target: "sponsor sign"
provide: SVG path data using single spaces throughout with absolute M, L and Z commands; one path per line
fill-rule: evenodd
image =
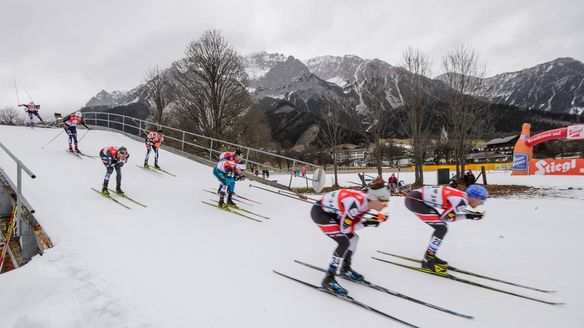
M 512 170 L 527 170 L 528 168 L 528 155 L 523 153 L 517 153 L 513 154 L 513 159 Z
M 535 175 L 584 175 L 584 159 L 543 159 L 541 160 L 532 160 L 530 167 L 530 172 Z
M 567 132 L 567 128 L 558 128 L 560 129 L 549 130 L 535 135 L 531 137 L 526 140 L 526 145 L 533 147 L 534 146 L 540 143 L 556 139 L 561 139 L 566 138 Z
M 584 124 L 578 124 L 576 125 L 572 125 L 567 127 L 567 134 L 566 139 L 569 140 L 580 140 L 584 139 Z

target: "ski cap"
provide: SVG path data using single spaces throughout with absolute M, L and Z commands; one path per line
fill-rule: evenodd
M 75 114 L 76 116 L 81 117 L 82 117 L 82 113 L 79 111 L 78 110 Z
M 242 155 L 242 151 L 240 149 L 236 149 L 238 150 L 235 150 L 234 154 L 236 155 L 234 156 L 240 156 Z
M 156 131 L 159 133 L 163 133 L 163 130 L 159 129 Z
M 123 146 L 121 146 L 118 150 L 118 155 L 122 155 L 121 156 L 127 157 L 128 153 L 127 148 Z
M 487 189 L 484 187 L 479 185 L 473 184 L 466 189 L 466 193 L 468 197 L 475 198 L 483 200 L 487 199 L 489 195 Z
M 385 202 L 389 201 L 390 197 L 390 194 L 388 190 L 383 182 L 375 182 L 368 186 L 366 194 L 368 199 L 370 199 L 374 197 L 379 200 Z

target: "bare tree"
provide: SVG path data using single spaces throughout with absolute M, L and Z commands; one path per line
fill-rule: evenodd
M 153 122 L 160 124 L 164 124 L 164 112 L 168 105 L 172 100 L 172 93 L 170 89 L 168 73 L 157 66 L 148 71 L 145 76 L 146 84 L 146 91 L 149 97 L 154 102 L 150 109 Z
M 382 138 L 384 130 L 383 120 L 386 107 L 386 91 L 385 80 L 381 75 L 380 61 L 373 60 L 369 65 L 373 65 L 372 69 L 369 69 L 362 86 L 362 98 L 364 103 L 368 108 L 365 121 L 363 122 L 364 128 L 363 134 L 370 143 L 373 144 L 373 153 L 371 154 L 375 162 L 378 173 L 378 175 L 382 176 L 382 167 L 383 149 Z
M 238 139 L 244 145 L 255 148 L 265 148 L 272 142 L 271 133 L 271 129 L 268 121 L 262 109 L 257 106 L 252 106 L 245 114 L 239 127 L 239 132 Z
M 14 108 L 8 107 L 4 107 L 0 112 L 0 124 L 3 125 L 18 125 L 22 123 L 22 119 L 19 119 L 18 114 L 18 113 Z
M 338 180 L 338 172 L 339 146 L 344 142 L 346 135 L 341 125 L 342 105 L 337 102 L 333 102 L 326 105 L 324 116 L 323 114 L 324 120 L 322 126 L 323 137 L 322 142 L 326 148 L 330 149 L 333 159 L 334 183 L 334 187 L 339 187 Z
M 448 126 L 449 138 L 453 147 L 456 171 L 459 177 L 464 173 L 466 156 L 472 148 L 474 141 L 481 137 L 488 118 L 488 103 L 480 100 L 485 94 L 484 78 L 486 74 L 486 67 L 480 64 L 478 56 L 475 50 L 464 44 L 459 44 L 454 46 L 451 52 L 443 57 L 442 64 L 443 73 L 442 80 L 454 91 L 449 94 L 446 111 Z
M 247 78 L 241 58 L 217 30 L 205 31 L 198 40 L 191 42 L 186 51 L 186 57 L 173 65 L 171 70 L 176 83 L 172 86 L 179 105 L 186 111 L 193 122 L 195 130 L 213 138 L 225 138 L 232 130 L 237 119 L 251 104 L 249 95 L 245 88 L 247 82 Z
M 406 69 L 411 74 L 405 74 L 406 80 L 405 79 L 406 88 L 402 89 L 403 104 L 405 116 L 405 120 L 400 120 L 401 128 L 409 137 L 414 159 L 415 173 L 415 180 L 414 184 L 419 185 L 423 184 L 423 165 L 425 160 L 424 156 L 430 139 L 430 131 L 432 126 L 431 113 L 433 107 L 433 103 L 426 91 L 429 87 L 431 81 L 426 77 L 431 74 L 430 69 L 430 63 L 427 56 L 416 49 L 409 47 L 402 53 L 402 68 Z

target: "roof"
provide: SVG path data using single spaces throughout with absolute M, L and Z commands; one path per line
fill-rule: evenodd
M 511 156 L 510 154 L 503 154 L 491 152 L 477 152 L 475 153 L 471 153 L 467 155 L 466 159 L 479 159 L 486 158 L 490 159 L 499 158 L 503 158 Z
M 519 135 L 512 135 L 514 136 L 509 136 L 505 137 L 497 138 L 491 140 L 486 143 L 487 146 L 493 145 L 504 144 L 509 142 L 519 137 Z

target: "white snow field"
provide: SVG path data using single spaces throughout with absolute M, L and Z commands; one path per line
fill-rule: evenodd
M 44 149 L 43 145 L 61 130 L 0 126 L 0 140 L 38 176 L 34 181 L 23 175 L 24 192 L 55 246 L 23 267 L 0 276 L 1 327 L 27 328 L 106 327 L 401 327 L 399 323 L 274 274 L 273 268 L 318 285 L 324 274 L 292 262 L 296 259 L 326 267 L 336 244 L 320 232 L 308 214 L 312 205 L 249 187 L 249 181 L 237 182 L 236 192 L 263 204 L 243 207 L 271 217 L 260 224 L 200 203 L 215 197 L 201 189 L 218 187 L 210 168 L 162 150 L 159 164 L 178 177 L 156 175 L 135 166 L 143 163 L 144 145 L 115 132 L 91 130 L 80 145 L 82 151 L 95 156 L 103 146 L 125 145 L 132 156 L 123 168 L 123 188 L 127 194 L 148 204 L 145 209 L 125 201 L 132 209 L 124 209 L 91 190 L 100 187 L 105 170 L 99 159 L 79 159 L 65 152 L 66 138 L 64 134 Z M 453 222 L 438 255 L 457 267 L 536 287 L 559 291 L 548 294 L 458 274 L 464 278 L 530 296 L 567 304 L 554 306 L 506 295 L 375 261 L 371 256 L 390 259 L 375 252 L 383 250 L 421 258 L 432 230 L 406 209 L 402 198 L 395 197 L 390 204 L 391 219 L 379 227 L 362 229 L 353 267 L 373 282 L 398 292 L 476 317 L 470 321 L 343 280 L 338 280 L 355 298 L 396 317 L 421 327 L 584 327 L 584 204 L 582 200 L 554 197 L 489 199 L 483 208 L 488 214 L 482 221 Z M 540 182 L 558 188 L 582 181 L 583 177 L 538 177 Z M 0 166 L 16 179 L 15 165 L 4 152 L 0 152 Z M 505 176 L 505 182 L 513 183 L 515 177 Z

